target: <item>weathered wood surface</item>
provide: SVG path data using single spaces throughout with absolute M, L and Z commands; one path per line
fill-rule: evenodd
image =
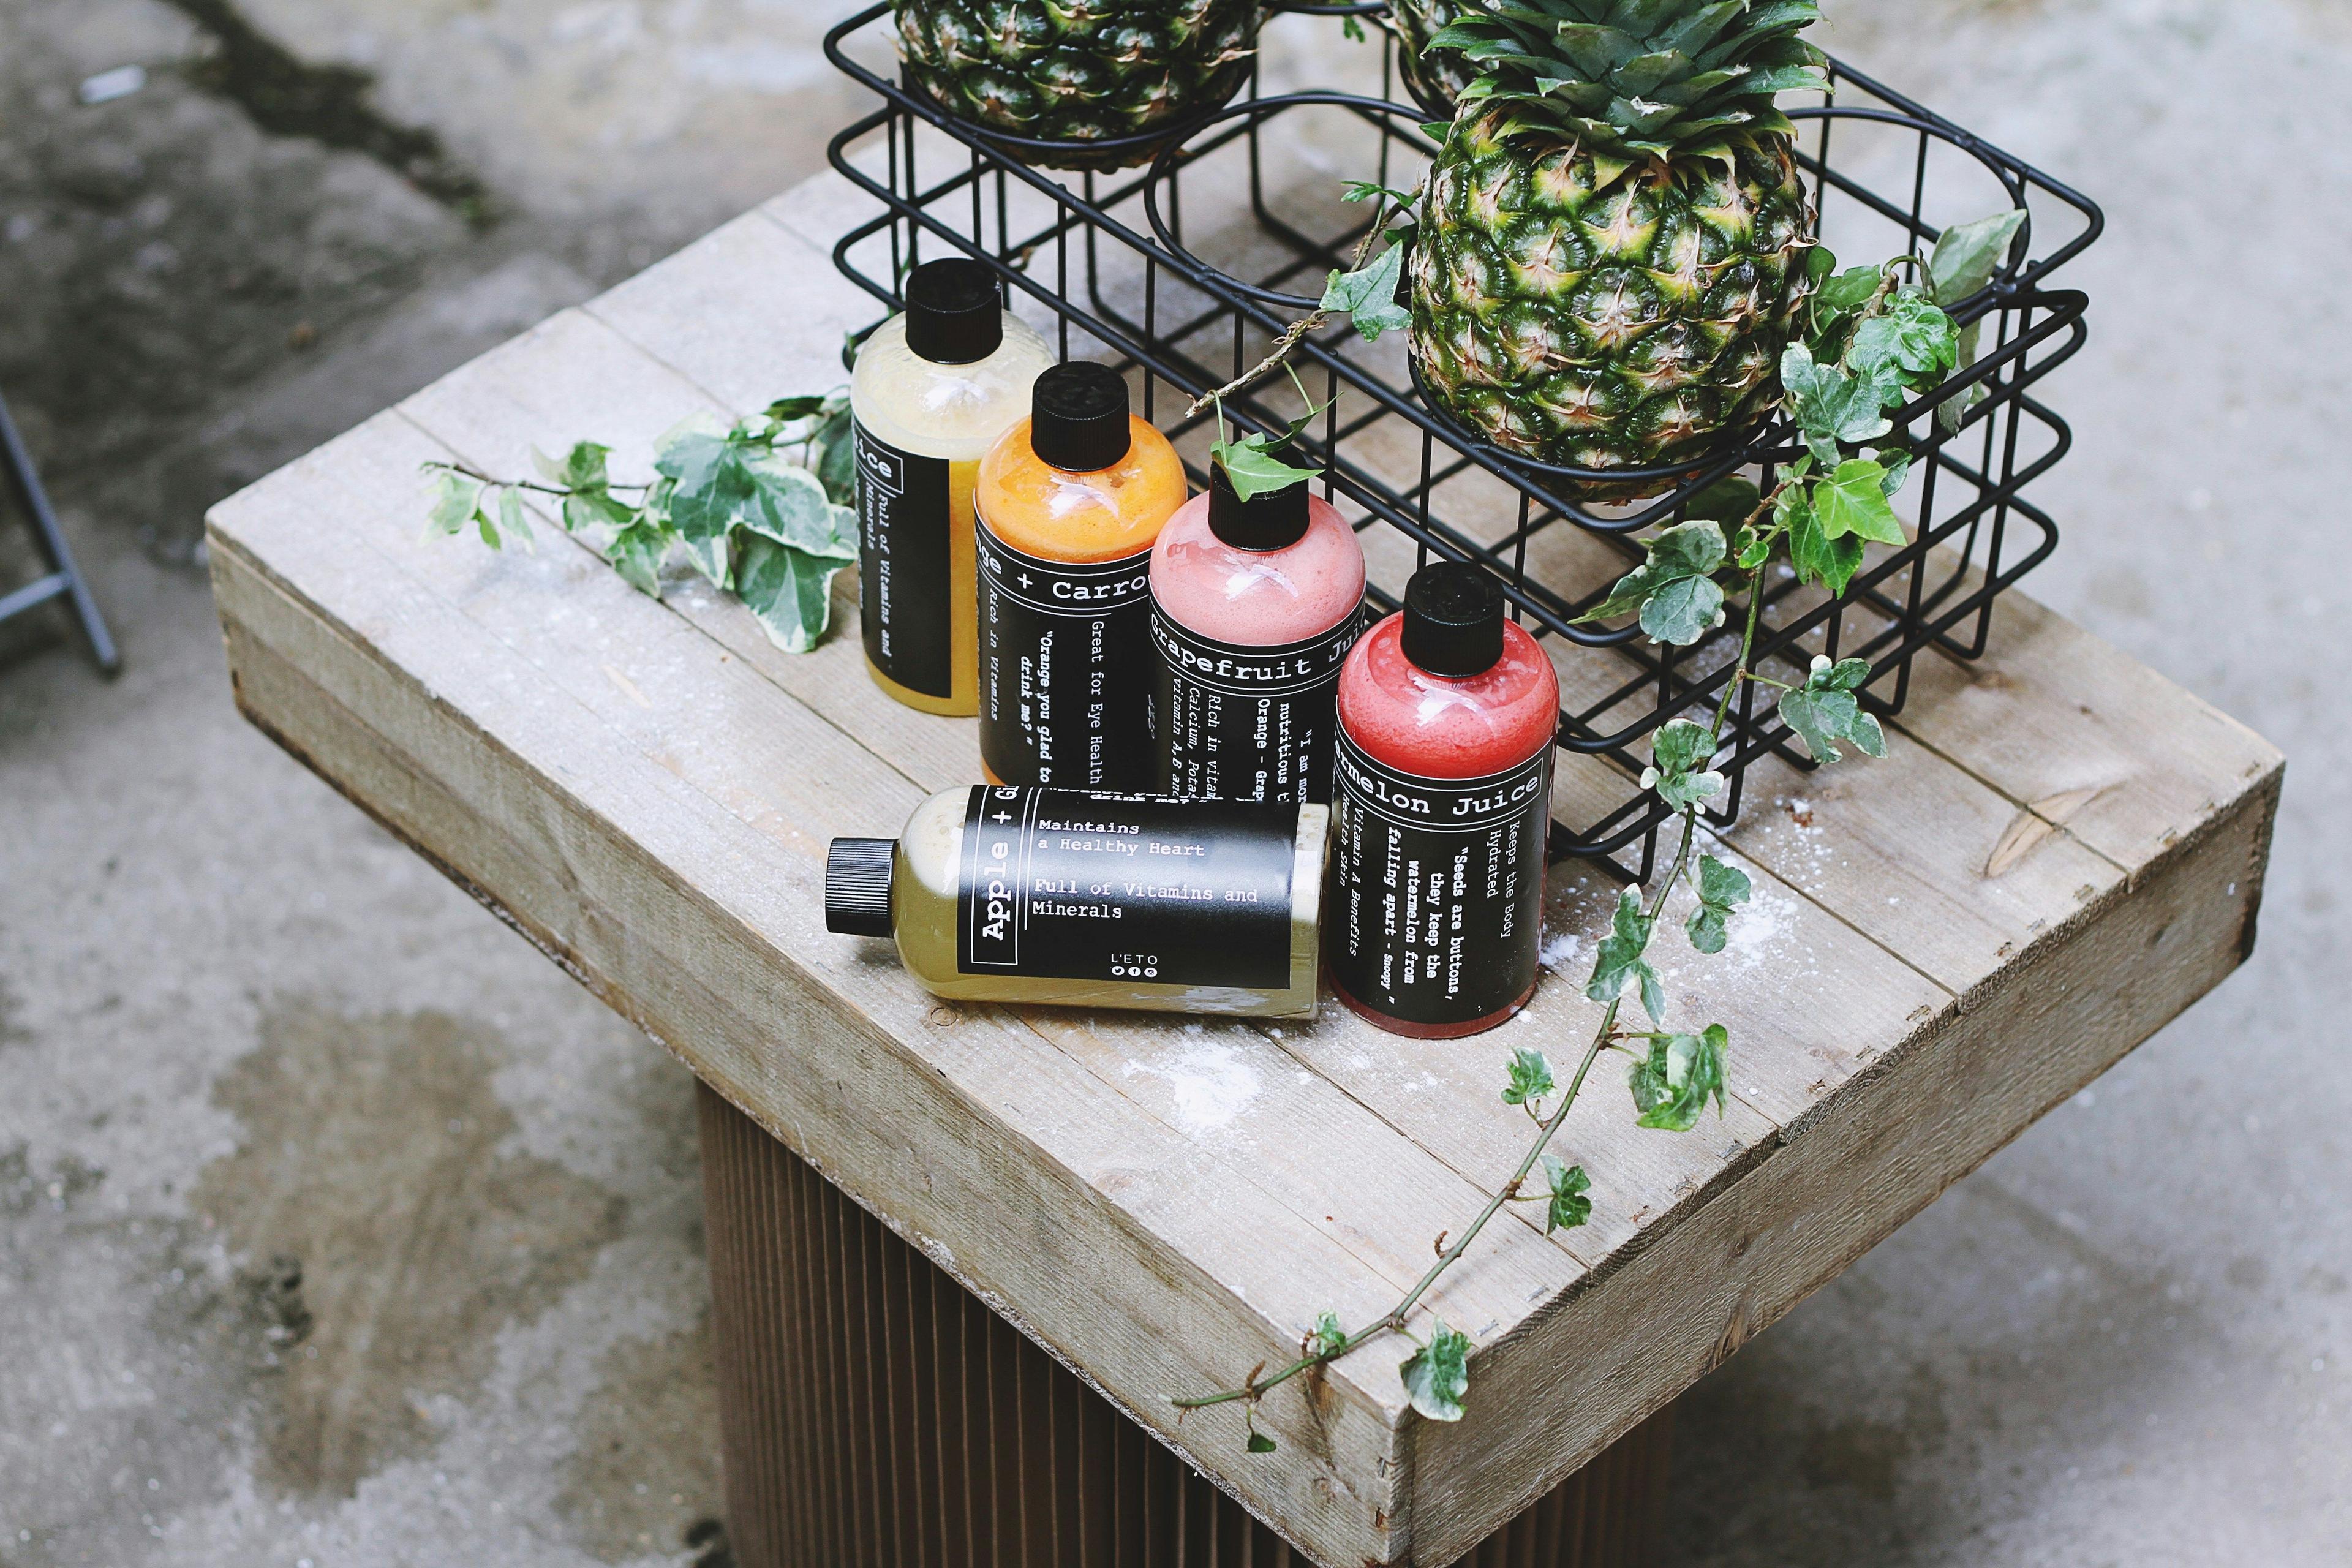
M 1429 1300 L 1476 1342 L 1470 1416 L 1453 1426 L 1418 1420 L 1401 1397 L 1402 1341 L 1377 1344 L 1265 1402 L 1278 1454 L 1246 1456 L 1232 1410 L 1175 1421 L 1169 1396 L 1229 1385 L 1255 1363 L 1285 1358 L 1321 1310 L 1359 1321 L 1381 1313 L 1523 1152 L 1528 1124 L 1495 1093 L 1514 1047 L 1577 1049 L 1598 1015 L 1575 984 L 1614 889 L 1571 868 L 1556 879 L 1547 920 L 1577 944 L 1521 1019 L 1471 1042 L 1402 1042 L 1329 1008 L 1312 1026 L 1248 1026 L 934 1005 L 879 945 L 826 935 L 819 904 L 826 840 L 892 831 L 922 795 L 975 776 L 971 723 L 918 715 L 878 696 L 864 675 L 854 624 L 807 657 L 777 653 L 740 608 L 691 584 L 654 603 L 549 528 L 531 555 L 423 537 L 419 462 L 454 457 L 504 473 L 583 436 L 613 445 L 617 473 L 646 473 L 654 437 L 690 412 L 739 412 L 838 381 L 841 333 L 874 313 L 826 255 L 859 198 L 826 175 L 579 310 L 565 312 L 215 510 L 213 575 L 240 704 L 252 720 L 1295 1542 L 1325 1563 L 1446 1563 L 1683 1389 L 2227 974 L 2251 944 L 2282 761 L 2260 738 L 2035 605 L 2011 596 L 1982 664 L 1926 661 L 1889 760 L 1801 776 L 1773 763 L 1751 774 L 1748 815 L 1728 842 L 1758 886 L 1727 953 L 1706 961 L 1665 942 L 1677 1008 L 1731 1028 L 1733 1106 L 1687 1136 L 1642 1132 L 1608 1072 L 1562 1140 L 1595 1177 L 1593 1225 L 1549 1237 L 1514 1210 Z

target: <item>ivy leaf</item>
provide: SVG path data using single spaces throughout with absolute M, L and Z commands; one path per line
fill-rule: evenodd
M 1623 889 L 1614 915 L 1612 933 L 1600 942 L 1594 972 L 1585 992 L 1591 1000 L 1606 1004 L 1619 999 L 1628 981 L 1637 982 L 1644 1008 L 1654 1022 L 1661 1020 L 1665 1004 L 1663 987 L 1654 969 L 1643 958 L 1651 936 L 1653 921 L 1643 912 L 1643 901 L 1636 889 Z
M 1268 450 L 1274 440 L 1265 432 L 1244 435 L 1235 441 L 1212 444 L 1212 458 L 1223 468 L 1239 500 L 1246 500 L 1316 478 L 1318 471 L 1289 465 Z
M 739 466 L 750 483 L 750 493 L 740 515 L 740 526 L 751 532 L 814 555 L 843 561 L 854 559 L 856 552 L 855 512 L 832 502 L 822 482 L 809 469 L 784 461 L 771 453 L 751 453 L 739 459 Z
M 1335 1312 L 1327 1310 L 1318 1316 L 1309 1337 L 1309 1348 L 1314 1353 L 1326 1356 L 1335 1354 L 1345 1345 L 1348 1336 Z
M 1843 595 L 1863 560 L 1863 540 L 1851 534 L 1833 539 L 1826 535 L 1811 504 L 1809 487 L 1793 485 L 1783 490 L 1776 504 L 1776 521 L 1788 531 L 1792 565 L 1802 581 L 1822 584 L 1833 597 Z
M 1700 903 L 1685 928 L 1694 949 L 1709 955 L 1722 952 L 1727 942 L 1727 921 L 1736 909 L 1747 903 L 1752 895 L 1752 883 L 1744 872 L 1711 856 L 1701 856 L 1697 889 Z
M 1500 1095 L 1504 1102 L 1512 1105 L 1522 1105 L 1553 1092 L 1555 1086 L 1553 1070 L 1546 1056 L 1538 1050 L 1521 1048 L 1516 1050 L 1509 1065 L 1509 1079 Z
M 1366 342 L 1375 342 L 1384 331 L 1401 330 L 1410 324 L 1411 311 L 1395 302 L 1405 256 L 1403 245 L 1391 244 L 1359 270 L 1344 273 L 1336 269 L 1330 272 L 1320 305 L 1324 310 L 1347 313 Z
M 474 520 L 484 487 L 482 482 L 453 470 L 440 469 L 437 473 L 432 508 L 429 516 L 429 527 L 446 535 L 453 535 L 462 531 Z
M 1882 412 L 1887 389 L 1879 382 L 1860 380 L 1835 367 L 1818 364 L 1804 343 L 1790 343 L 1784 352 L 1781 369 L 1784 387 L 1806 445 L 1824 468 L 1833 468 L 1841 460 L 1839 443 L 1860 444 L 1888 434 L 1894 426 Z
M 1885 485 L 1887 470 L 1873 458 L 1853 458 L 1842 462 L 1832 473 L 1813 484 L 1811 503 L 1825 539 L 1835 540 L 1851 535 L 1878 542 L 1900 545 L 1908 541 L 1891 506 Z
M 1844 356 L 1846 364 L 1862 379 L 1918 385 L 1937 383 L 1958 362 L 1958 329 L 1952 318 L 1922 289 L 1904 289 L 1891 297 L 1884 312 L 1865 319 L 1856 327 Z
M 1711 1097 L 1721 1117 L 1725 1104 L 1724 1065 L 1728 1033 L 1722 1025 L 1711 1025 L 1700 1035 L 1678 1034 L 1652 1040 L 1649 1055 L 1632 1068 L 1629 1082 L 1635 1106 L 1642 1113 L 1637 1124 L 1646 1129 L 1685 1131 L 1695 1126 Z
M 1876 718 L 1862 709 L 1856 692 L 1869 679 L 1870 668 L 1866 660 L 1850 659 L 1832 664 L 1825 656 L 1815 656 L 1806 685 L 1782 694 L 1778 707 L 1781 719 L 1802 738 L 1814 760 L 1827 765 L 1843 759 L 1836 742 L 1846 741 L 1874 759 L 1887 754 L 1883 730 Z
M 535 536 L 527 521 L 520 492 L 509 486 L 500 490 L 498 505 L 498 531 L 506 537 L 520 541 L 527 550 L 535 551 Z
M 1643 628 L 1656 641 L 1686 647 L 1696 642 L 1720 619 L 1725 597 L 1710 574 L 1722 565 L 1727 551 L 1720 524 L 1712 519 L 1698 519 L 1664 530 L 1649 542 L 1649 554 L 1643 564 L 1619 581 L 1603 602 L 1579 618 L 1580 623 L 1613 618 L 1639 610 Z
M 603 556 L 630 584 L 649 596 L 660 598 L 660 565 L 671 535 L 659 523 L 643 516 L 635 516 L 627 525 L 619 529 L 602 549 Z
M 1465 1414 L 1463 1403 L 1468 1385 L 1466 1363 L 1472 1342 L 1453 1330 L 1442 1319 L 1437 1321 L 1431 1340 L 1402 1364 L 1402 1376 L 1414 1409 L 1426 1418 L 1444 1422 L 1459 1421 Z
M 1271 1436 L 1253 1427 L 1248 1433 L 1245 1446 L 1248 1452 L 1255 1454 L 1276 1452 L 1278 1445 Z
M 1822 282 L 1814 299 L 1817 311 L 1839 315 L 1850 314 L 1865 307 L 1876 294 L 1883 279 L 1883 270 L 1877 266 L 1861 266 L 1847 269 Z
M 1685 811 L 1721 793 L 1726 786 L 1724 775 L 1706 767 L 1717 747 L 1717 737 L 1708 727 L 1689 720 L 1675 720 L 1660 728 L 1653 742 L 1654 765 L 1643 772 L 1641 786 L 1654 789 L 1675 812 Z
M 856 501 L 856 469 L 855 449 L 855 425 L 845 395 L 829 401 L 822 421 L 811 437 L 815 458 L 814 470 L 835 504 L 854 508 Z
M 1360 203 L 1370 200 L 1393 202 L 1401 209 L 1410 208 L 1418 199 L 1417 192 L 1404 191 L 1373 182 L 1350 180 L 1344 183 L 1342 199 L 1349 203 Z
M 830 625 L 830 585 L 847 557 L 814 554 L 746 529 L 741 537 L 735 564 L 736 594 L 755 616 L 772 642 L 789 654 L 809 651 Z
M 1988 287 L 2028 215 L 2023 209 L 2011 208 L 1999 214 L 1948 228 L 1940 237 L 1927 263 L 1927 276 L 1935 302 L 1947 308 L 1954 307 Z
M 774 401 L 763 412 L 768 418 L 781 424 L 788 424 L 816 416 L 826 412 L 832 400 L 827 395 L 803 395 Z
M 1591 1186 L 1590 1178 L 1580 1165 L 1568 1166 L 1557 1157 L 1548 1153 L 1542 1156 L 1542 1165 L 1550 1194 L 1546 1217 L 1547 1235 L 1556 1230 L 1580 1226 L 1588 1223 L 1593 1205 L 1586 1194 Z
M 708 416 L 695 416 L 669 431 L 656 443 L 656 471 L 675 482 L 668 505 L 671 525 L 688 542 L 724 537 L 750 508 L 755 482 L 743 465 L 750 446 L 740 427 L 726 429 Z
M 1761 499 L 1760 491 L 1754 481 L 1739 475 L 1729 475 L 1706 487 L 1685 503 L 1684 515 L 1690 520 L 1706 519 L 1726 524 L 1742 524 L 1753 514 Z

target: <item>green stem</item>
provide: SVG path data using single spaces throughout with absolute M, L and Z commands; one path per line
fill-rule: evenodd
M 1335 1360 L 1387 1333 L 1403 1333 L 1410 1315 L 1432 1287 L 1472 1245 L 1496 1214 L 1515 1199 L 1572 1110 L 1598 1057 L 1620 1039 L 1656 1039 L 1656 1033 L 1617 1030 L 1616 1023 L 1623 998 L 1612 999 L 1557 1109 L 1539 1121 L 1538 1133 L 1509 1180 L 1488 1201 L 1467 1227 L 1386 1314 L 1346 1336 L 1337 1346 L 1307 1353 L 1265 1376 L 1254 1372 L 1241 1387 L 1206 1395 L 1171 1399 L 1181 1412 L 1246 1401 L 1253 1405 L 1267 1393 L 1300 1374 Z M 1748 605 L 1738 662 L 1715 710 L 1712 730 L 1718 747 L 1733 698 L 1748 673 L 1760 621 L 1763 578 L 1769 559 L 1749 573 Z M 1682 828 L 1673 863 L 1647 902 L 1644 918 L 1654 923 L 1666 900 L 1689 866 L 1698 816 L 1694 806 L 1682 812 Z M 1751 524 L 1769 513 L 1772 501 L 1768 498 L 1751 519 Z

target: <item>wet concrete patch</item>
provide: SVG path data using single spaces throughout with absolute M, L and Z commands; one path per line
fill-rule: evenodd
M 494 1036 L 438 1013 L 352 1016 L 298 1002 L 266 1016 L 259 1047 L 218 1080 L 214 1097 L 244 1128 L 240 1148 L 205 1167 L 190 1201 L 217 1221 L 236 1258 L 240 1308 L 270 1347 L 261 1372 L 257 1468 L 265 1483 L 291 1493 L 351 1496 L 366 1475 L 428 1447 L 434 1429 L 425 1410 L 436 1397 L 468 1398 L 492 1368 L 499 1330 L 533 1321 L 585 1275 L 597 1252 L 622 1233 L 625 1201 L 557 1164 L 508 1147 L 515 1122 L 490 1088 L 503 1054 Z
M 405 177 L 422 191 L 478 224 L 489 220 L 488 192 L 479 178 L 451 157 L 432 129 L 398 123 L 382 114 L 372 102 L 373 75 L 343 64 L 314 65 L 304 61 L 252 24 L 229 0 L 163 0 L 205 29 L 206 47 L 185 73 L 197 87 L 240 105 L 258 128 L 274 135 L 305 138 L 327 146 L 361 153 Z
M 553 1510 L 573 1542 L 604 1562 L 617 1563 L 684 1546 L 708 1560 L 715 1548 L 724 1553 L 723 1533 L 709 1531 L 721 1494 L 712 1343 L 707 1314 L 692 1331 L 621 1340 L 601 1358 L 595 1373 L 596 1385 L 574 1418 L 578 1447 L 566 1465 Z

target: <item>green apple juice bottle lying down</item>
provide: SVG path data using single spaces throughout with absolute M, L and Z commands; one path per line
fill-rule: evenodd
M 831 845 L 824 891 L 827 929 L 837 933 L 895 938 L 904 965 L 927 989 L 950 999 L 1248 1016 L 1309 1016 L 1317 1006 L 1319 917 L 1328 809 L 1314 804 L 1177 802 L 1151 796 L 979 784 L 935 795 L 916 809 L 898 839 L 838 838 Z

